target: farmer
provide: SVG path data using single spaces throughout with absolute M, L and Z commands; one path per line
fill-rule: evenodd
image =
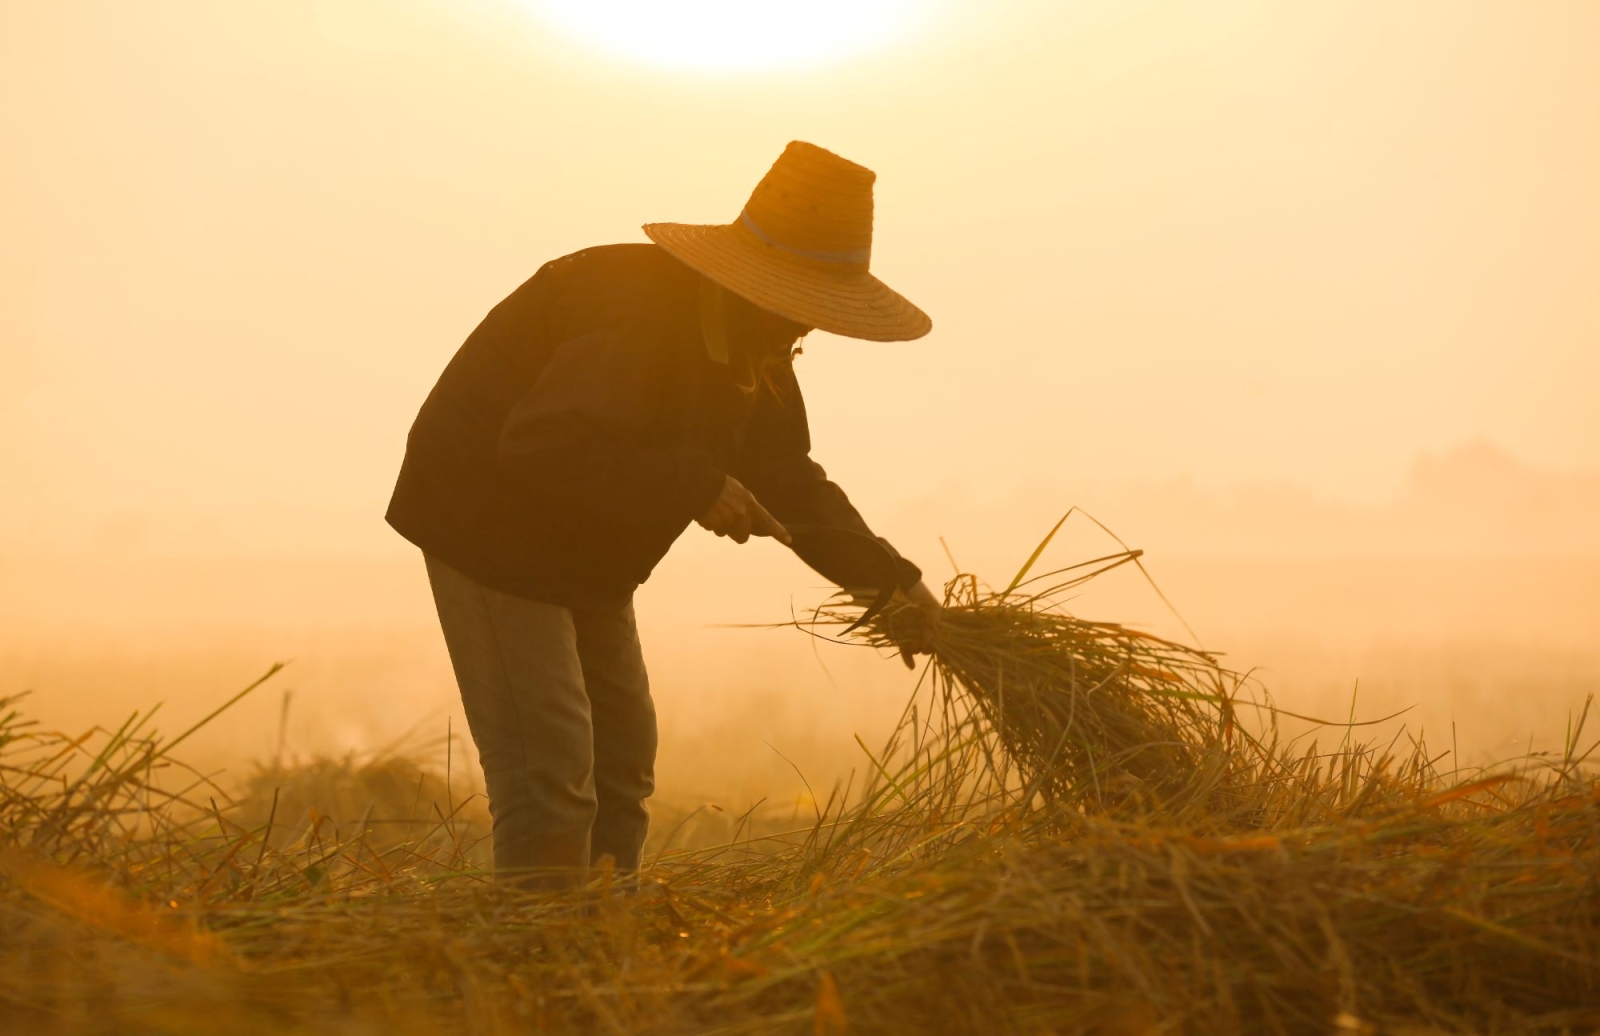
M 598 246 L 549 262 L 489 313 L 451 360 L 416 417 L 386 520 L 423 552 L 440 622 L 487 783 L 496 870 L 573 880 L 606 855 L 624 872 L 637 868 L 647 828 L 657 732 L 631 596 L 690 522 L 741 544 L 753 536 L 774 538 L 840 587 L 895 594 L 916 605 L 900 639 L 904 658 L 925 649 L 940 606 L 915 567 L 873 534 L 839 488 L 810 457 L 806 412 L 791 363 L 797 341 L 811 329 L 876 341 L 914 340 L 931 330 L 929 317 L 869 273 L 874 173 L 814 145 L 791 142 L 730 225 L 646 224 L 651 243 Z

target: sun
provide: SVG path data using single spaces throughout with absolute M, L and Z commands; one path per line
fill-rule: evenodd
M 885 46 L 913 32 L 941 3 L 937 0 L 616 0 L 531 0 L 534 10 L 565 36 L 622 59 L 655 67 L 712 74 L 767 71 L 822 65 Z

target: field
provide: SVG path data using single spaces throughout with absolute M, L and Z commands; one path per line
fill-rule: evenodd
M 933 664 L 884 743 L 856 745 L 860 777 L 793 801 L 739 810 L 659 808 L 650 862 L 636 884 L 601 867 L 581 889 L 537 892 L 493 884 L 484 873 L 486 814 L 454 759 L 446 775 L 399 752 L 289 760 L 263 746 L 255 772 L 218 779 L 180 764 L 207 728 L 162 739 L 148 714 L 71 737 L 28 725 L 26 700 L 9 702 L 1 743 L 6 924 L 0 1003 L 10 1031 L 611 1032 L 1593 1032 L 1600 1018 L 1600 783 L 1588 767 L 1581 714 L 1551 748 L 1502 767 L 1465 769 L 1413 732 L 1367 743 L 1361 726 L 1317 726 L 1273 713 L 1260 686 L 1177 642 L 1069 614 L 1083 577 L 1132 560 L 1116 558 L 1008 592 L 956 580 Z M 837 637 L 856 613 L 844 608 L 817 632 Z M 850 636 L 881 643 L 889 613 Z

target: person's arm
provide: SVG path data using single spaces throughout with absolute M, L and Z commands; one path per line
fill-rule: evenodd
M 790 364 L 775 369 L 760 391 L 746 436 L 746 447 L 738 469 L 757 498 L 789 529 L 796 554 L 818 573 L 844 589 L 881 594 L 892 589 L 913 607 L 899 611 L 889 627 L 907 668 L 915 668 L 914 655 L 933 651 L 943 603 L 924 582 L 917 566 L 899 554 L 888 541 L 875 535 L 845 494 L 810 456 L 810 438 L 803 400 Z
M 814 570 L 840 587 L 881 591 L 892 588 L 910 593 L 921 584 L 921 571 L 870 528 L 843 491 L 810 456 L 810 437 L 803 399 L 789 363 L 776 366 L 759 391 L 746 436 L 746 445 L 735 473 L 758 499 L 793 534 L 793 550 Z
M 502 429 L 498 459 L 506 475 L 523 483 L 528 494 L 624 534 L 663 515 L 685 523 L 708 512 L 722 494 L 726 478 L 704 451 L 658 443 L 649 435 L 650 422 L 672 380 L 655 343 L 607 330 L 568 340 L 557 347 L 533 386 L 511 411 Z

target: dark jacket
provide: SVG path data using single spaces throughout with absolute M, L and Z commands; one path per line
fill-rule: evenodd
M 625 603 L 691 521 L 718 498 L 725 472 L 742 481 L 771 513 L 795 532 L 795 552 L 829 581 L 851 587 L 910 586 L 921 574 L 870 531 L 843 493 L 808 456 L 810 444 L 804 404 L 790 363 L 777 364 L 752 394 L 737 388 L 727 367 L 708 357 L 700 329 L 697 274 L 653 244 L 594 247 L 548 263 L 488 314 L 453 357 L 415 419 L 387 517 L 389 524 L 419 548 L 486 585 L 506 593 L 574 607 L 613 607 Z

